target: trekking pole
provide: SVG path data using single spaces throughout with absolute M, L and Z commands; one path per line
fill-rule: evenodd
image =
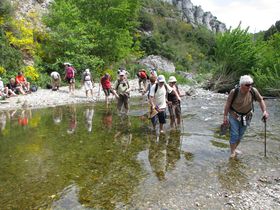
M 265 116 L 263 116 L 262 120 L 264 123 L 264 157 L 266 157 L 266 120 Z

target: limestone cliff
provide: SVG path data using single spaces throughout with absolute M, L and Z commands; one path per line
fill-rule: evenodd
M 183 20 L 193 25 L 193 26 L 202 25 L 206 26 L 209 30 L 216 32 L 224 32 L 226 29 L 226 25 L 218 20 L 217 21 L 217 17 L 213 16 L 210 12 L 204 12 L 200 6 L 194 6 L 192 2 L 189 0 L 161 0 L 163 1 L 171 4 L 177 7 L 177 9 L 181 12 L 181 16 L 182 20 Z

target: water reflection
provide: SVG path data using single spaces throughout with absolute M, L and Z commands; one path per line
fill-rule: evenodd
M 61 123 L 63 116 L 63 114 L 62 107 L 60 106 L 56 107 L 54 107 L 53 110 L 53 115 L 52 113 L 53 117 L 53 120 L 54 124 L 58 125 L 59 124 Z
M 18 123 L 19 125 L 24 127 L 28 125 L 29 121 L 30 118 L 31 120 L 32 116 L 32 111 L 29 109 L 25 110 L 22 110 L 20 115 L 18 117 Z
M 113 118 L 112 111 L 109 109 L 108 109 L 101 115 L 103 115 L 102 118 L 102 123 L 105 127 L 106 129 L 111 130 L 112 126 Z
M 148 155 L 149 161 L 153 171 L 157 177 L 160 181 L 165 179 L 166 168 L 167 158 L 167 148 L 166 146 L 167 140 L 165 135 L 161 135 L 157 138 L 156 136 L 150 140 L 149 153 Z
M 231 159 L 224 165 L 218 166 L 218 179 L 222 187 L 227 190 L 239 190 L 248 182 L 248 178 L 246 174 L 245 175 L 246 167 L 246 166 L 241 160 L 237 159 Z
M 90 132 L 92 131 L 92 123 L 93 119 L 94 111 L 93 107 L 87 107 L 85 111 L 85 115 L 86 121 L 87 131 Z
M 1 114 L 0 112 L 0 129 L 2 133 L 6 127 L 7 117 L 7 116 L 6 112 L 2 112 Z
M 118 123 L 114 137 L 114 141 L 119 143 L 122 147 L 122 151 L 125 152 L 128 148 L 128 147 L 131 143 L 132 138 L 131 125 L 130 117 L 127 115 L 122 115 L 117 117 L 119 118 L 117 119 Z
M 67 111 L 68 111 L 67 115 L 68 113 L 69 122 L 67 132 L 69 134 L 73 134 L 75 132 L 77 125 L 77 120 L 76 105 L 69 105 Z

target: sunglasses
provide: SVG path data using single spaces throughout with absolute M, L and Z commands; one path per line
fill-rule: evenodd
M 246 87 L 250 87 L 254 84 L 245 84 Z

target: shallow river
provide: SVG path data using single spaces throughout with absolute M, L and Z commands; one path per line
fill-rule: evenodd
M 257 181 L 262 176 L 279 176 L 280 156 L 280 100 L 266 100 L 270 114 L 270 118 L 267 124 L 267 158 L 264 158 L 264 125 L 261 120 L 258 104 L 255 104 L 255 114 L 249 129 L 240 145 L 240 149 L 244 153 L 235 160 L 229 160 L 229 149 L 228 136 L 219 136 L 219 127 L 222 121 L 222 110 L 225 101 L 225 97 L 214 97 L 210 96 L 203 97 L 184 98 L 182 109 L 183 116 L 181 128 L 171 129 L 168 121 L 165 127 L 165 134 L 160 134 L 152 131 L 149 121 L 144 115 L 147 109 L 144 98 L 131 99 L 129 116 L 117 115 L 114 103 L 107 109 L 102 102 L 92 105 L 74 105 L 34 110 L 19 110 L 0 113 L 0 205 L 2 209 L 110 209 L 216 209 L 233 208 L 233 201 L 229 201 L 228 195 L 249 190 L 247 183 Z

